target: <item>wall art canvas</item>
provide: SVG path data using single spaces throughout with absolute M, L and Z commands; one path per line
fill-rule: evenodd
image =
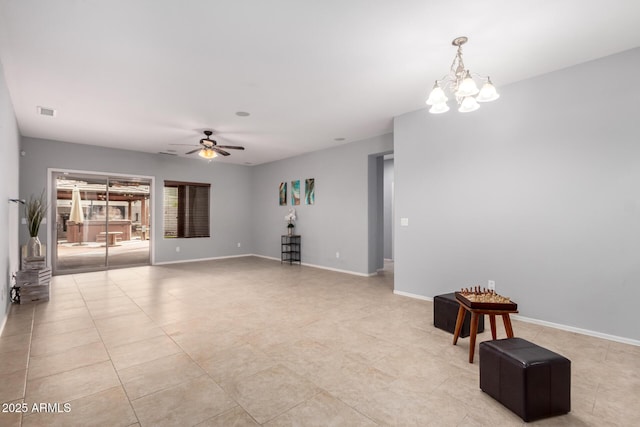
M 281 182 L 279 186 L 279 205 L 282 206 L 286 206 L 287 204 L 287 182 Z
M 300 203 L 300 180 L 294 180 L 296 181 L 291 181 L 291 205 L 299 205 Z
M 309 178 L 305 180 L 305 204 L 309 205 L 313 205 L 315 202 L 315 179 L 313 178 Z

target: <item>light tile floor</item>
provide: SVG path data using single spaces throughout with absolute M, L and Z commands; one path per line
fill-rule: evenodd
M 54 277 L 50 302 L 33 305 L 13 306 L 0 342 L 0 402 L 16 404 L 27 403 L 27 414 L 0 412 L 1 426 L 82 426 L 93 425 L 118 426 L 249 426 L 253 425 L 282 426 L 363 426 L 386 425 L 417 426 L 517 426 L 523 421 L 478 389 L 478 363 L 468 364 L 468 338 L 453 347 L 451 335 L 433 327 L 432 303 L 393 295 L 393 273 L 365 278 L 305 267 L 284 265 L 270 260 L 250 257 L 195 263 L 147 267 Z M 514 321 L 515 333 L 572 359 L 572 413 L 532 423 L 537 425 L 622 426 L 640 425 L 640 348 L 521 322 Z M 60 413 L 32 411 L 34 403 L 60 403 Z M 478 340 L 489 339 L 490 333 L 485 331 Z M 69 403 L 70 412 L 65 413 L 63 403 Z

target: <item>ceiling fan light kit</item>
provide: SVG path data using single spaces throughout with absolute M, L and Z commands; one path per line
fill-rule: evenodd
M 216 141 L 210 138 L 213 133 L 211 130 L 204 130 L 205 137 L 200 139 L 198 148 L 184 153 L 187 155 L 198 153 L 198 156 L 208 160 L 212 160 L 220 155 L 229 157 L 230 153 L 222 149 L 227 149 L 244 150 L 244 147 L 240 146 L 236 146 L 218 145 Z M 184 144 L 171 144 L 174 145 L 186 145 Z
M 470 112 L 477 110 L 482 102 L 490 102 L 499 98 L 499 94 L 488 76 L 487 77 L 476 75 L 486 81 L 480 90 L 471 74 L 470 70 L 466 69 L 462 57 L 462 46 L 468 41 L 468 37 L 458 37 L 452 41 L 452 45 L 457 47 L 457 53 L 451 65 L 449 73 L 439 80 L 436 80 L 427 100 L 426 104 L 430 106 L 429 112 L 433 114 L 438 114 L 447 112 L 450 108 L 447 104 L 448 98 L 444 90 L 447 89 L 455 96 L 458 106 L 458 111 L 463 113 Z
M 217 157 L 217 153 L 211 149 L 206 148 L 202 148 L 198 153 L 199 156 L 205 159 L 211 160 L 212 159 L 216 157 Z

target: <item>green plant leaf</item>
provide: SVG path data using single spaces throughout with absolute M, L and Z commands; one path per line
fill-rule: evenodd
M 45 189 L 43 190 L 38 198 L 31 195 L 25 206 L 25 214 L 27 221 L 27 226 L 29 231 L 30 237 L 37 237 L 42 220 L 45 218 L 48 208 L 46 201 Z

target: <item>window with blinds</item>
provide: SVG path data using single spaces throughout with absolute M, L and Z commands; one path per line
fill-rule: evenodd
M 210 184 L 172 181 L 164 181 L 164 238 L 187 238 L 210 237 L 209 197 L 210 191 Z

